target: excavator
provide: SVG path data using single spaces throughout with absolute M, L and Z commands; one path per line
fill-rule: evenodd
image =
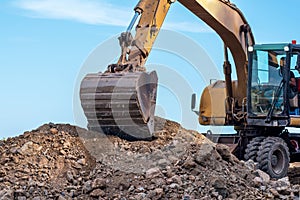
M 286 176 L 290 161 L 298 161 L 300 134 L 292 134 L 285 127 L 300 127 L 300 122 L 298 98 L 298 91 L 290 87 L 291 70 L 300 69 L 300 46 L 294 41 L 290 43 L 262 44 L 255 44 L 254 37 L 250 27 L 242 12 L 232 3 L 228 0 L 178 0 L 185 7 L 212 28 L 221 38 L 224 43 L 224 63 L 223 68 L 225 80 L 219 80 L 207 86 L 203 91 L 201 97 L 199 111 L 195 111 L 196 94 L 192 94 L 192 110 L 199 115 L 199 121 L 200 125 L 234 126 L 236 133 L 232 134 L 213 134 L 209 131 L 205 135 L 214 142 L 228 145 L 233 153 L 240 159 L 256 161 L 260 169 L 266 172 L 273 178 L 280 178 Z M 114 135 L 130 140 L 151 140 L 154 132 L 154 118 L 158 78 L 156 72 L 147 72 L 145 66 L 148 57 L 170 7 L 176 0 L 140 0 L 134 9 L 135 14 L 126 31 L 122 33 L 118 39 L 121 49 L 121 54 L 117 63 L 109 65 L 105 72 L 88 74 L 83 78 L 80 88 L 80 98 L 82 107 L 88 122 L 88 129 Z M 229 50 L 232 56 L 238 80 L 232 80 L 232 67 L 229 61 Z M 132 30 L 135 26 L 134 35 Z

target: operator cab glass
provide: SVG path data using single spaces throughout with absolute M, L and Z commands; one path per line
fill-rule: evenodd
M 289 115 L 293 115 L 295 110 L 299 110 L 298 97 L 298 93 L 296 85 L 292 86 L 291 81 L 291 77 L 300 76 L 295 67 L 300 65 L 300 45 L 284 44 L 266 44 L 264 45 L 256 45 L 253 47 L 249 47 L 248 86 L 248 120 L 254 124 L 266 122 L 270 122 L 274 119 L 287 119 Z M 264 119 L 260 122 L 254 120 L 256 119 Z M 284 125 L 289 122 L 283 121 Z M 293 79 L 295 84 L 297 82 Z
M 273 114 L 277 115 L 282 113 L 284 109 L 283 102 L 283 71 L 281 66 L 280 68 L 280 61 L 282 65 L 282 59 L 286 58 L 286 53 L 283 49 L 275 51 L 273 50 L 262 50 L 258 49 L 253 51 L 252 68 L 251 93 L 251 103 L 252 113 L 256 115 L 267 115 L 272 105 L 272 102 L 274 102 L 274 109 Z

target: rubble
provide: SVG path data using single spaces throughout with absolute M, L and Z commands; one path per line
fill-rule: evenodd
M 68 199 L 120 199 L 124 200 L 145 199 L 271 199 L 277 198 L 284 199 L 299 199 L 299 185 L 292 185 L 287 177 L 279 180 L 273 180 L 265 173 L 257 169 L 254 161 L 241 162 L 229 152 L 229 147 L 220 144 L 216 145 L 197 132 L 184 129 L 177 123 L 157 117 L 155 136 L 152 141 L 141 141 L 129 142 L 114 136 L 108 136 L 66 124 L 46 124 L 33 131 L 27 132 L 20 136 L 0 142 L 0 199 L 57 199 L 61 200 Z

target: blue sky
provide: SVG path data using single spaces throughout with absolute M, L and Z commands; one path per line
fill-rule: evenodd
M 138 1 L 98 0 L 1 0 L 0 5 L 0 24 L 1 28 L 0 37 L 0 89 L 1 93 L 0 104 L 0 138 L 18 135 L 27 130 L 34 129 L 43 124 L 50 122 L 75 124 L 73 100 L 74 93 L 82 67 L 95 48 L 114 36 L 125 30 L 133 14 L 132 9 Z M 282 42 L 288 42 L 294 39 L 300 42 L 300 31 L 298 10 L 300 2 L 295 0 L 278 1 L 270 0 L 258 1 L 232 0 L 242 11 L 250 24 L 257 43 Z M 223 60 L 222 43 L 218 36 L 207 26 L 193 15 L 177 1 L 172 7 L 167 17 L 163 27 L 180 33 L 194 41 L 204 50 L 221 73 Z M 188 62 L 168 55 L 164 55 L 159 51 L 153 51 L 149 59 L 149 63 L 156 63 L 173 66 L 175 71 L 180 75 L 182 66 L 189 66 Z M 179 121 L 197 121 L 196 117 L 184 119 L 172 106 L 180 106 L 180 102 L 168 103 L 167 96 L 168 91 L 161 89 L 166 96 L 159 97 L 160 111 L 163 106 L 170 107 L 164 111 L 166 117 Z M 199 79 L 199 85 L 195 80 L 190 83 L 193 91 L 200 95 L 204 81 Z M 183 76 L 189 78 L 188 72 Z M 186 94 L 188 100 L 191 94 Z

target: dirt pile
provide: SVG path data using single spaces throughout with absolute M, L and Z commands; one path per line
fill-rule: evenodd
M 186 199 L 267 199 L 282 198 L 297 199 L 299 185 L 291 185 L 287 178 L 277 181 L 270 180 L 269 176 L 259 170 L 255 170 L 255 164 L 250 162 L 240 162 L 231 154 L 226 146 L 213 144 L 199 133 L 182 128 L 179 124 L 156 117 L 156 129 L 155 138 L 151 141 L 145 141 L 129 142 L 113 136 L 107 136 L 70 125 L 46 124 L 37 129 L 17 137 L 8 139 L 0 142 L 0 199 L 81 199 Z
M 59 125 L 49 124 L 40 127 L 36 130 L 30 132 L 26 132 L 22 135 L 18 137 L 8 139 L 0 142 L 0 150 L 1 154 L 0 161 L 0 199 L 4 198 L 11 199 L 12 196 L 16 199 L 25 199 L 25 197 L 31 197 L 40 196 L 52 198 L 61 193 L 68 182 L 69 170 L 76 172 L 76 174 L 89 174 L 90 170 L 95 167 L 95 160 L 88 152 L 79 138 L 75 127 L 68 125 Z

